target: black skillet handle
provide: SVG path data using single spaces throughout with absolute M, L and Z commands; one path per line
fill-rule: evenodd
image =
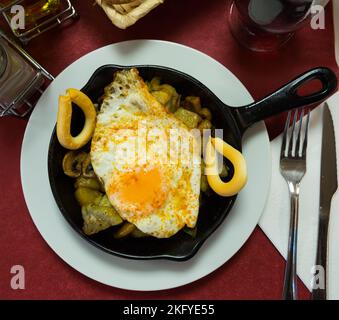
M 255 123 L 285 111 L 292 109 L 310 105 L 317 103 L 320 103 L 331 95 L 335 90 L 337 86 L 337 78 L 333 71 L 328 68 L 320 67 L 311 70 L 301 75 L 273 93 L 259 101 L 246 106 L 231 109 L 235 117 L 242 132 Z M 318 80 L 322 83 L 322 87 L 320 91 L 304 96 L 297 95 L 297 90 L 308 82 L 313 80 Z

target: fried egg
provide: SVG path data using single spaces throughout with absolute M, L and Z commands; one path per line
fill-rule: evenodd
M 103 182 L 106 193 L 111 203 L 123 219 L 133 224 L 140 230 L 145 233 L 158 238 L 167 238 L 172 236 L 185 226 L 194 228 L 198 219 L 201 170 L 201 149 L 196 135 L 192 132 L 151 95 L 146 84 L 139 75 L 136 68 L 115 72 L 114 81 L 106 88 L 102 105 L 97 117 L 97 121 L 90 152 L 92 165 L 97 176 Z

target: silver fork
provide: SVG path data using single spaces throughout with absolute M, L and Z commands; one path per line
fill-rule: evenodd
M 290 224 L 288 246 L 288 252 L 285 272 L 283 294 L 283 298 L 289 300 L 297 300 L 297 278 L 296 274 L 297 260 L 297 248 L 298 226 L 299 198 L 300 183 L 306 171 L 306 161 L 307 139 L 310 114 L 307 112 L 306 126 L 304 132 L 304 139 L 301 138 L 302 133 L 303 117 L 305 113 L 304 109 L 302 109 L 298 128 L 296 128 L 296 124 L 298 116 L 298 111 L 296 110 L 293 117 L 292 127 L 289 131 L 292 112 L 290 111 L 287 118 L 284 131 L 280 159 L 280 172 L 285 179 L 288 185 L 290 195 L 291 209 Z M 290 130 L 290 136 L 288 140 L 289 132 Z

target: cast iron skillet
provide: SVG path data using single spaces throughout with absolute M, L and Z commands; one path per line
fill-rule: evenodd
M 109 253 L 127 258 L 138 259 L 157 259 L 186 260 L 194 256 L 203 243 L 218 227 L 224 220 L 234 204 L 236 197 L 224 198 L 214 195 L 204 199 L 200 209 L 197 227 L 197 237 L 193 238 L 182 231 L 168 239 L 158 239 L 152 238 L 115 240 L 112 236 L 112 227 L 93 236 L 86 236 L 81 229 L 83 223 L 80 208 L 74 197 L 74 180 L 65 176 L 62 170 L 62 160 L 66 150 L 59 143 L 54 130 L 51 138 L 48 157 L 48 165 L 50 184 L 57 204 L 65 218 L 82 237 L 97 247 Z M 136 66 L 144 79 L 149 80 L 155 76 L 160 76 L 163 82 L 173 85 L 183 96 L 192 95 L 201 97 L 202 104 L 212 110 L 215 127 L 223 129 L 224 135 L 224 140 L 241 151 L 243 133 L 253 124 L 264 119 L 287 110 L 320 102 L 328 97 L 335 90 L 337 83 L 336 75 L 328 68 L 316 68 L 303 74 L 272 94 L 259 101 L 246 106 L 235 108 L 230 107 L 221 102 L 206 86 L 190 76 L 179 71 L 161 66 L 142 65 Z M 102 96 L 105 86 L 112 82 L 114 71 L 132 67 L 112 65 L 106 65 L 98 68 L 82 90 L 95 102 Z M 323 86 L 321 90 L 313 94 L 301 97 L 297 93 L 297 89 L 307 82 L 316 79 L 320 80 Z M 74 133 L 82 128 L 83 118 L 82 114 L 75 106 L 73 114 L 72 129 Z

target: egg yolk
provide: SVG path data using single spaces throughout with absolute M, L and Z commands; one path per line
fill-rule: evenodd
M 162 206 L 166 198 L 166 193 L 163 189 L 162 177 L 160 173 L 158 167 L 150 170 L 146 171 L 142 169 L 137 172 L 135 171 L 124 174 L 121 178 L 119 185 L 119 197 L 121 201 L 135 206 L 137 209 L 141 210 L 145 213 L 149 213 L 155 209 Z

